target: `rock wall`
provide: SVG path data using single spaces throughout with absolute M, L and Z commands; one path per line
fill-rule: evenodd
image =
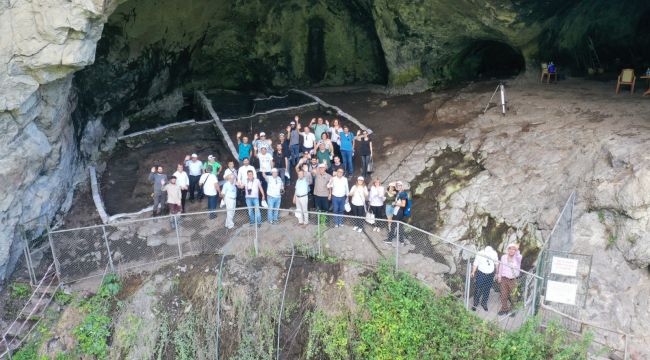
M 95 46 L 101 35 L 105 15 L 114 4 L 98 0 L 50 1 L 2 0 L 0 5 L 0 74 L 0 152 L 4 155 L 0 160 L 0 176 L 5 187 L 0 195 L 0 284 L 21 253 L 20 231 L 18 223 L 32 228 L 38 221 L 42 224 L 52 219 L 56 213 L 70 206 L 73 184 L 84 177 L 71 118 L 76 103 L 72 85 L 72 73 L 92 63 L 95 57 Z M 43 220 L 30 221 L 39 218 Z

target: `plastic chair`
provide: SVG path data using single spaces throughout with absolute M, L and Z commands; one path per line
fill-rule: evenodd
M 554 72 L 550 72 L 549 69 L 548 63 L 542 63 L 541 66 L 542 73 L 541 74 L 540 82 L 544 82 L 543 81 L 546 76 L 547 80 L 547 83 L 550 83 L 550 80 L 553 75 L 555 78 L 556 83 L 557 81 L 557 69 L 556 67 Z
M 618 79 L 616 89 L 616 94 L 619 94 L 621 85 L 627 85 L 631 87 L 631 93 L 634 93 L 635 84 L 636 78 L 636 76 L 634 72 L 634 69 L 623 69 L 618 77 Z

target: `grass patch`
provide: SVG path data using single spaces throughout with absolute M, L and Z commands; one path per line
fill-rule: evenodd
M 11 284 L 10 283 L 9 289 L 10 287 L 10 294 L 11 298 L 15 299 L 24 300 L 28 299 L 31 296 L 32 290 L 31 286 L 28 284 L 15 282 Z

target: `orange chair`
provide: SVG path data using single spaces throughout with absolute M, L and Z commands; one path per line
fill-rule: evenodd
M 543 81 L 546 76 L 547 80 L 547 83 L 550 83 L 550 80 L 553 75 L 555 78 L 556 83 L 557 81 L 557 67 L 553 73 L 549 72 L 549 67 L 547 63 L 542 63 L 541 66 L 542 73 L 541 74 L 540 82 L 544 82 Z
M 619 94 L 621 85 L 626 85 L 631 86 L 631 93 L 635 93 L 634 92 L 636 77 L 634 71 L 634 69 L 623 69 L 618 77 L 618 79 L 616 89 L 616 94 Z

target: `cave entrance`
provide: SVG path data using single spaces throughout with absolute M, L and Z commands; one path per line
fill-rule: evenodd
M 515 76 L 525 69 L 525 61 L 521 52 L 508 44 L 503 42 L 491 40 L 477 40 L 472 42 L 455 58 L 451 61 L 451 74 L 454 79 L 474 79 L 507 78 Z
M 313 82 L 319 82 L 324 79 L 326 70 L 325 55 L 325 23 L 323 19 L 318 17 L 316 17 L 309 20 L 308 24 L 309 28 L 308 33 L 308 39 L 306 59 L 306 73 Z

